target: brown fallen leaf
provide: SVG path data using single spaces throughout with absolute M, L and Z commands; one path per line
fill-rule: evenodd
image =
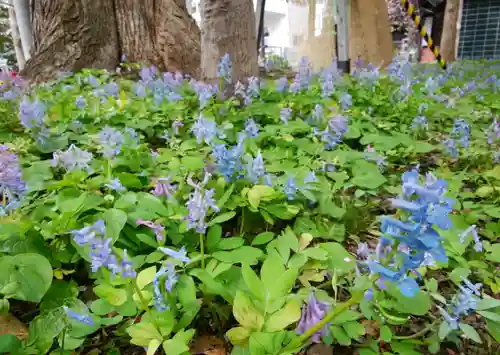
M 12 315 L 8 314 L 10 315 L 0 316 L 0 335 L 10 334 L 15 335 L 18 339 L 25 340 L 28 338 L 28 328 L 18 319 Z
M 225 342 L 218 338 L 212 335 L 203 335 L 196 338 L 192 344 L 190 348 L 190 353 L 193 354 L 218 355 L 226 355 L 227 353 L 225 345 Z

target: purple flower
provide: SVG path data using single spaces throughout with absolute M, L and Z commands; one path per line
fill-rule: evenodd
M 20 166 L 18 158 L 15 154 L 9 152 L 7 147 L 3 145 L 0 145 L 0 194 L 5 194 L 11 197 L 9 200 L 12 198 L 19 197 L 26 191 L 26 186 L 23 180 Z
M 156 236 L 158 241 L 163 241 L 165 237 L 165 229 L 161 223 L 159 221 L 155 222 L 139 219 L 136 221 L 137 225 L 143 225 L 148 227 L 153 230 Z
M 416 116 L 413 120 L 411 126 L 412 129 L 417 129 L 428 130 L 428 125 L 427 118 L 424 116 Z
M 100 143 L 102 147 L 102 153 L 105 158 L 110 159 L 119 154 L 121 150 L 121 147 L 124 141 L 124 137 L 122 133 L 115 129 L 107 126 L 100 131 L 99 137 Z
M 312 123 L 315 124 L 321 123 L 323 119 L 324 111 L 323 106 L 319 104 L 316 104 L 313 111 L 312 110 L 311 117 Z
M 62 151 L 54 152 L 53 157 L 52 164 L 55 168 L 60 166 L 64 168 L 68 171 L 79 170 L 87 170 L 89 173 L 91 170 L 89 165 L 91 162 L 93 157 L 91 153 L 87 151 L 81 149 L 72 144 L 66 151 Z
M 341 98 L 340 98 L 339 102 L 342 108 L 342 110 L 345 110 L 349 109 L 352 105 L 352 96 L 348 93 L 343 93 Z
M 157 71 L 156 67 L 154 66 L 150 66 L 152 67 L 142 67 L 139 74 L 142 81 L 146 82 L 146 83 L 151 81 L 155 78 Z
M 86 244 L 90 243 L 90 241 L 98 237 L 104 236 L 106 231 L 104 221 L 102 220 L 98 220 L 92 225 L 83 228 L 79 230 L 73 230 L 72 233 L 75 241 L 78 245 L 82 246 Z
M 119 88 L 118 84 L 114 82 L 112 82 L 105 84 L 103 87 L 104 92 L 109 96 L 118 97 L 119 93 Z
M 187 182 L 187 183 L 195 189 L 191 194 L 189 199 L 187 202 L 187 207 L 190 213 L 186 217 L 188 224 L 188 230 L 194 228 L 200 233 L 204 233 L 206 229 L 205 218 L 210 208 L 217 212 L 220 210 L 215 204 L 213 197 L 215 192 L 213 189 L 209 190 L 205 190 L 203 186 L 208 182 L 209 174 L 206 174 L 204 180 L 201 184 L 195 184 L 189 176 Z
M 187 255 L 185 248 L 186 247 L 183 247 L 178 251 L 165 247 L 159 247 L 158 249 L 167 255 L 184 263 L 189 263 L 191 260 Z
M 126 250 L 123 250 L 123 254 L 121 259 L 121 263 L 122 277 L 127 278 L 135 278 L 137 274 L 136 275 L 136 271 L 133 268 L 133 264 L 128 255 Z
M 66 315 L 70 318 L 76 321 L 85 325 L 92 326 L 90 327 L 94 326 L 94 322 L 90 315 L 86 315 L 75 312 L 66 306 L 63 306 L 63 309 Z
M 32 103 L 27 96 L 24 96 L 20 104 L 19 110 L 19 114 L 21 122 L 24 127 L 29 129 L 38 128 L 42 126 L 46 111 L 43 103 L 36 98 Z
M 155 183 L 154 188 L 151 192 L 153 194 L 158 197 L 163 196 L 167 196 L 168 198 L 172 198 L 172 194 L 175 190 L 177 186 L 169 183 L 171 181 L 171 177 L 169 176 L 165 178 L 160 178 L 156 179 Z
M 298 334 L 302 334 L 315 325 L 324 318 L 330 307 L 328 304 L 318 301 L 312 291 L 308 299 L 307 305 L 304 305 L 302 309 L 302 314 L 296 331 Z M 312 342 L 316 343 L 320 343 L 320 336 L 326 336 L 328 332 L 328 325 L 325 325 L 321 330 L 314 334 L 311 338 Z
M 374 296 L 374 290 L 371 288 L 370 288 L 364 292 L 364 296 L 365 300 L 370 301 L 372 301 Z

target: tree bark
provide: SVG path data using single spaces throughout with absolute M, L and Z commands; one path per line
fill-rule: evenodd
M 257 60 L 255 15 L 252 0 L 202 0 L 201 7 L 201 46 L 202 50 L 201 59 L 201 77 L 208 82 L 214 83 L 218 80 L 216 74 L 219 60 L 227 53 L 232 57 L 232 82 L 243 81 L 249 77 L 258 75 L 258 64 Z
M 22 46 L 25 59 L 28 60 L 30 57 L 33 44 L 33 32 L 30 15 L 30 0 L 13 0 L 13 4 L 16 16 Z
M 77 71 L 83 68 L 96 68 L 114 70 L 120 62 L 121 55 L 125 54 L 129 62 L 135 62 L 147 65 L 156 65 L 160 70 L 181 71 L 196 76 L 199 71 L 200 46 L 199 37 L 199 30 L 195 22 L 187 12 L 184 0 L 78 0 L 74 1 L 60 0 L 35 0 L 34 5 L 34 56 L 27 64 L 24 74 L 38 82 L 50 79 L 60 71 Z
M 456 55 L 455 51 L 457 34 L 457 25 L 459 14 L 460 0 L 447 0 L 445 11 L 442 36 L 441 39 L 440 52 L 443 57 L 446 61 L 453 61 L 456 59 Z
M 387 5 L 385 0 L 351 0 L 351 16 L 349 53 L 352 60 L 354 60 L 358 57 L 366 63 L 371 63 L 376 66 L 386 66 L 391 63 L 393 55 L 391 29 L 389 21 Z

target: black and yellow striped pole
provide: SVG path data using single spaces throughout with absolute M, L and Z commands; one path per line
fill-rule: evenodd
M 400 0 L 403 6 L 417 27 L 421 36 L 425 39 L 428 44 L 429 49 L 432 51 L 437 61 L 442 68 L 446 71 L 447 65 L 445 61 L 439 52 L 439 49 L 435 45 L 431 37 L 427 32 L 425 28 L 421 22 L 421 17 L 416 14 L 416 9 L 415 5 L 408 0 Z

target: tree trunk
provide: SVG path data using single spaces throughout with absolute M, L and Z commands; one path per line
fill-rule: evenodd
M 201 7 L 201 46 L 202 50 L 201 59 L 201 77 L 208 82 L 214 83 L 218 80 L 216 74 L 219 60 L 228 52 L 232 60 L 232 82 L 243 81 L 249 77 L 258 75 L 258 65 L 257 60 L 255 15 L 252 0 L 202 0 Z
M 8 11 L 9 13 L 9 17 L 12 39 L 15 52 L 18 70 L 22 70 L 24 67 L 26 62 L 25 59 L 18 27 L 17 22 L 15 11 L 13 7 L 9 7 Z
M 366 63 L 371 63 L 377 66 L 386 66 L 391 63 L 393 54 L 392 51 L 392 39 L 387 7 L 385 0 L 351 0 L 351 16 L 349 53 L 352 61 L 359 57 Z
M 446 61 L 453 61 L 456 59 L 456 55 L 455 51 L 457 35 L 457 25 L 459 14 L 460 0 L 447 0 L 445 11 L 442 36 L 441 39 L 440 52 L 443 57 Z
M 30 0 L 13 0 L 13 4 L 16 16 L 22 46 L 25 59 L 28 60 L 31 55 L 31 51 L 33 44 L 33 32 L 31 20 L 30 15 Z
M 181 71 L 196 76 L 199 70 L 199 29 L 187 11 L 184 0 L 119 0 L 78 0 L 74 1 L 60 0 L 36 0 L 34 4 L 34 57 L 28 62 L 24 74 L 37 81 L 50 80 L 58 71 L 77 71 L 83 68 L 97 68 L 113 70 L 118 66 L 122 54 L 126 55 L 128 61 L 148 65 L 155 64 L 160 70 Z

